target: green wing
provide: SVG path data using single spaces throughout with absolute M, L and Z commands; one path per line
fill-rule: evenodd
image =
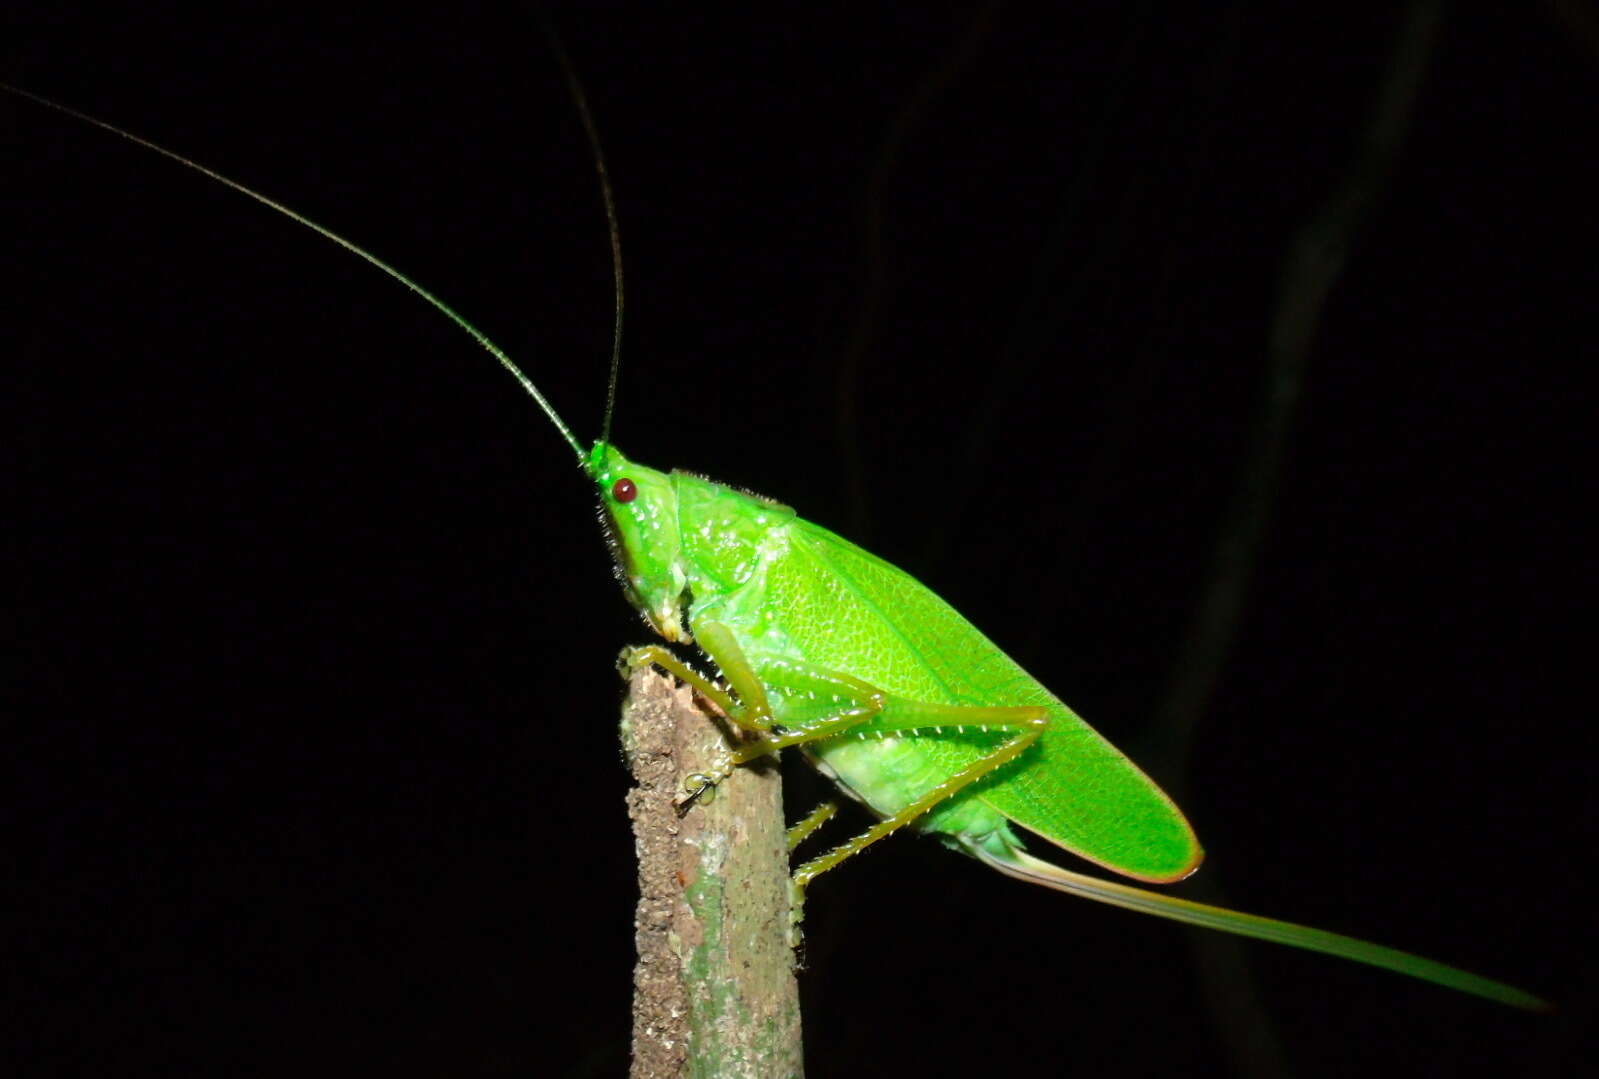
M 763 601 L 768 610 L 780 610 L 788 645 L 813 664 L 849 673 L 904 699 L 974 705 L 1039 705 L 1049 708 L 1052 724 L 1037 746 L 956 801 L 975 798 L 1012 821 L 1089 860 L 1124 875 L 1155 882 L 1181 879 L 1197 867 L 1203 852 L 1181 811 L 1150 778 L 934 593 L 902 571 L 819 526 L 798 519 L 789 525 L 788 552 L 768 565 Z M 984 744 L 969 738 L 929 735 L 908 740 L 946 775 L 981 754 Z M 940 831 L 941 814 L 935 810 L 925 827 Z

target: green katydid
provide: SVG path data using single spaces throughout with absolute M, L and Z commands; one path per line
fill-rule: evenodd
M 629 461 L 603 436 L 586 451 L 529 378 L 502 351 L 440 301 L 378 259 L 288 208 L 176 154 L 79 113 L 72 113 L 226 184 L 337 242 L 405 284 L 475 337 L 531 394 L 576 455 L 598 490 L 627 597 L 662 638 L 698 645 L 720 670 L 726 686 L 704 679 L 663 646 L 638 649 L 634 661 L 657 664 L 691 683 L 752 736 L 729 754 L 728 768 L 788 746 L 798 746 L 828 775 L 883 819 L 862 835 L 799 866 L 794 875 L 797 900 L 812 879 L 900 827 L 911 825 L 1011 876 L 1129 909 L 1353 959 L 1520 1007 L 1539 1008 L 1543 1002 L 1521 990 L 1426 959 L 1337 934 L 1186 901 L 1061 868 L 1025 852 L 1014 824 L 1114 872 L 1152 884 L 1179 880 L 1197 868 L 1202 851 L 1183 815 L 1149 778 L 923 584 L 780 504 L 682 472 L 661 473 Z

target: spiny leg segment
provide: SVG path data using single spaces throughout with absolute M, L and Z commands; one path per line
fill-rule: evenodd
M 838 812 L 838 803 L 828 800 L 821 803 L 804 818 L 788 827 L 786 835 L 786 849 L 790 854 L 810 836 Z
M 1013 732 L 1010 737 L 858 835 L 801 864 L 792 874 L 791 889 L 796 941 L 803 910 L 804 891 L 812 880 L 910 823 L 1025 752 L 1049 727 L 1048 711 L 1041 706 L 966 706 L 892 699 L 880 689 L 852 676 L 790 660 L 765 659 L 758 672 L 727 625 L 710 622 L 694 626 L 696 640 L 717 665 L 738 698 L 691 668 L 662 646 L 645 646 L 627 654 L 630 666 L 653 664 L 681 679 L 722 710 L 736 727 L 757 737 L 730 750 L 727 763 L 715 774 L 691 776 L 686 806 L 744 763 L 786 748 L 833 738 L 870 721 L 873 732 L 933 736 L 932 732 L 948 727 L 973 727 Z M 777 727 L 766 687 L 834 699 L 841 707 L 825 716 L 791 728 Z M 789 830 L 790 851 L 836 813 L 833 803 L 825 803 Z

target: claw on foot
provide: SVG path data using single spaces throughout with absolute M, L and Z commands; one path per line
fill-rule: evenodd
M 637 646 L 628 646 L 620 650 L 617 660 L 617 670 L 626 681 L 634 671 L 643 666 L 648 666 L 650 662 L 646 659 L 640 659 L 639 654 L 644 650 Z
M 804 907 L 804 888 L 792 879 L 789 883 L 790 913 L 790 922 L 788 930 L 788 943 L 798 954 L 799 969 L 804 969 L 804 938 L 803 929 Z
M 696 802 L 701 801 L 708 805 L 714 800 L 718 778 L 706 773 L 692 773 L 686 777 L 684 787 L 685 796 L 677 805 L 678 816 L 683 817 Z

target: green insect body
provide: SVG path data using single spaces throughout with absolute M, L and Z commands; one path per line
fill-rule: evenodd
M 1011 825 L 1015 824 L 1117 874 L 1149 882 L 1175 882 L 1198 867 L 1202 851 L 1183 814 L 1147 776 L 928 588 L 898 569 L 798 515 L 785 505 L 683 472 L 664 473 L 630 462 L 603 437 L 587 452 L 535 386 L 502 351 L 441 301 L 372 254 L 267 197 L 142 138 L 27 92 L 4 88 L 128 139 L 229 186 L 334 241 L 410 288 L 482 344 L 540 405 L 597 486 L 618 571 L 629 599 L 667 642 L 694 642 L 717 666 L 725 685 L 707 680 L 663 645 L 634 649 L 631 662 L 660 666 L 692 685 L 750 736 L 730 750 L 723 773 L 699 778 L 698 795 L 743 762 L 793 746 L 883 819 L 857 837 L 800 865 L 793 875 L 796 910 L 809 881 L 902 826 L 912 825 L 1010 876 L 1127 909 L 1352 959 L 1525 1009 L 1548 1007 L 1526 991 L 1412 954 L 1334 933 L 1189 901 L 1062 868 L 1028 854 Z M 828 817 L 819 811 L 798 828 L 806 833 Z
M 1521 1008 L 1541 1009 L 1545 1002 L 1520 989 L 1418 956 L 1344 935 L 1194 902 L 1067 870 L 1027 854 L 1010 824 L 1017 824 L 1101 866 L 1134 878 L 1159 882 L 1181 879 L 1198 867 L 1203 852 L 1179 809 L 1148 777 L 941 599 L 909 575 L 773 501 L 679 471 L 667 474 L 633 463 L 602 440 L 585 459 L 585 467 L 598 488 L 614 556 L 628 599 L 667 641 L 695 641 L 739 693 L 737 699 L 704 680 L 662 648 L 637 649 L 636 661 L 662 665 L 718 702 L 734 721 L 759 737 L 730 755 L 730 766 L 796 744 L 826 775 L 884 819 L 877 826 L 796 869 L 796 904 L 812 878 L 908 823 L 1010 876 L 1127 909 L 1364 962 Z
M 967 851 L 1003 859 L 1020 846 L 1008 823 L 1015 822 L 1100 865 L 1146 881 L 1174 881 L 1195 870 L 1202 856 L 1197 840 L 1177 807 L 1148 777 L 936 595 L 908 574 L 774 502 L 681 471 L 665 474 L 629 462 L 613 447 L 601 444 L 588 459 L 612 528 L 613 545 L 629 599 L 668 640 L 697 639 L 723 671 L 740 658 L 719 653 L 700 628 L 720 625 L 765 689 L 774 722 L 786 731 L 806 731 L 853 707 L 859 712 L 843 732 L 802 744 L 819 768 L 885 819 L 894 817 L 949 777 L 977 766 L 1017 739 L 1028 740 L 1025 764 L 950 797 L 917 819 L 917 826 Z M 886 697 L 881 712 L 864 715 L 866 700 L 840 693 L 818 695 L 808 686 L 837 674 L 852 676 Z M 617 499 L 617 483 L 630 484 L 627 501 Z M 995 708 L 1028 714 L 995 716 Z

